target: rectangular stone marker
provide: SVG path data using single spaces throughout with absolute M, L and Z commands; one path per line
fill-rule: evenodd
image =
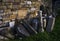
M 31 26 L 30 25 L 26 20 L 23 20 L 23 24 L 27 31 L 31 34 L 37 34 L 37 31 Z
M 51 32 L 53 29 L 55 21 L 55 18 L 49 18 L 46 29 L 47 32 Z
M 27 31 L 23 26 L 23 25 L 20 24 L 18 28 L 18 31 L 24 35 L 26 36 L 30 36 L 30 35 Z

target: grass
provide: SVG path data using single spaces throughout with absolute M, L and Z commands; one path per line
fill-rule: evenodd
M 48 32 L 39 33 L 36 35 L 31 36 L 23 39 L 21 40 L 17 39 L 13 40 L 8 40 L 11 41 L 60 41 L 60 18 L 58 17 L 57 16 L 55 26 L 52 32 L 48 33 Z

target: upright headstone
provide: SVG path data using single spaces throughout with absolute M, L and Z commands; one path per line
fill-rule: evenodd
M 56 18 L 52 17 L 52 15 L 50 15 L 48 20 L 46 30 L 47 32 L 51 32 L 53 29 L 55 23 L 55 19 Z
M 32 22 L 32 26 L 38 33 L 39 31 L 39 19 L 37 18 L 33 18 L 31 24 Z

